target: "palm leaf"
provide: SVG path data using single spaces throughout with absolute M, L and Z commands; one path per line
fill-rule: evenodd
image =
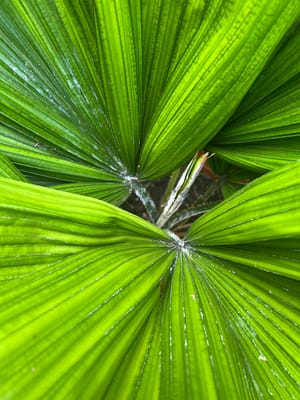
M 0 196 L 1 256 L 2 266 L 0 273 L 1 285 L 0 340 L 0 392 L 2 397 L 17 398 L 29 392 L 31 398 L 146 398 L 194 398 L 204 396 L 209 399 L 224 397 L 252 399 L 260 397 L 297 398 L 300 383 L 297 362 L 299 311 L 299 227 L 299 162 L 259 178 L 196 221 L 183 241 L 140 219 L 101 201 L 1 178 Z M 249 220 L 246 204 L 252 207 L 254 219 Z M 263 223 L 267 220 L 268 232 Z
M 263 240 L 294 237 L 300 235 L 300 228 L 298 222 L 300 218 L 299 197 L 298 189 L 300 172 L 300 163 L 297 162 L 263 176 L 247 185 L 247 186 L 195 222 L 189 231 L 187 237 L 192 243 L 196 243 L 200 245 L 219 245 L 235 243 L 246 243 L 259 240 Z
M 52 1 L 43 3 L 11 1 L 3 1 L 0 10 L 0 27 L 2 42 L 0 50 L 1 102 L 2 125 L 0 129 L 0 150 L 15 162 L 34 183 L 36 174 L 44 177 L 44 182 L 48 185 L 67 184 L 66 190 L 92 195 L 117 203 L 122 202 L 128 195 L 128 190 L 122 179 L 116 172 L 120 167 L 113 156 L 110 124 L 104 111 L 104 101 L 97 64 L 97 52 L 92 24 L 93 12 L 89 2 L 80 2 Z M 91 183 L 90 189 L 85 183 Z
M 1 395 L 16 398 L 30 392 L 30 398 L 61 398 L 65 396 L 91 398 L 95 397 L 103 398 L 106 390 L 120 362 L 133 342 L 139 338 L 152 309 L 159 300 L 159 282 L 170 264 L 173 256 L 149 243 L 139 244 L 133 241 L 131 249 L 122 244 L 107 247 L 90 249 L 48 266 L 19 280 L 10 281 L 4 288 L 5 301 L 1 301 L 1 305 L 7 309 L 1 312 Z M 14 288 L 13 297 L 9 287 Z M 19 321 L 12 325 L 11 319 Z M 95 371 L 95 365 L 99 365 L 99 369 Z M 25 370 L 27 378 L 23 379 Z M 58 367 L 52 370 L 54 364 Z M 49 356 L 44 357 L 45 351 Z M 49 369 L 54 372 L 49 374 Z
M 0 176 L 3 177 L 17 180 L 22 181 L 26 181 L 25 177 L 24 177 L 18 169 L 13 165 L 9 159 L 0 153 Z
M 106 102 L 106 111 L 111 121 L 111 136 L 110 141 L 115 144 L 115 151 L 131 174 L 135 174 L 140 144 L 142 106 L 141 101 L 142 75 L 142 54 L 141 41 L 142 41 L 140 24 L 141 20 L 141 3 L 125 0 L 118 0 L 108 3 L 100 0 L 96 0 L 96 25 L 101 76 L 103 83 L 103 91 Z
M 176 13 L 179 23 L 178 38 L 181 38 L 180 22 L 183 21 L 182 29 L 186 29 L 186 24 L 190 24 L 194 31 L 194 37 L 188 36 L 188 45 L 184 51 L 181 47 L 179 54 L 175 53 L 176 65 L 170 65 L 167 81 L 146 131 L 147 135 L 140 158 L 141 171 L 146 177 L 153 178 L 177 167 L 189 159 L 213 137 L 231 115 L 278 44 L 283 35 L 293 22 L 288 14 L 287 3 L 274 1 L 254 3 L 250 1 L 221 4 L 217 2 L 208 7 L 196 0 L 191 7 L 193 11 L 187 17 Z M 164 20 L 164 13 L 170 12 L 170 18 L 176 26 L 176 19 L 174 11 L 166 5 L 160 9 L 160 17 Z M 169 46 L 173 46 L 171 34 L 171 44 L 166 38 L 163 43 L 167 55 Z M 296 21 L 300 10 L 297 6 L 293 12 Z M 160 31 L 167 28 L 168 24 L 160 26 Z M 296 2 L 290 2 L 288 6 L 296 6 Z M 199 18 L 198 27 L 194 22 Z M 165 39 L 169 34 L 165 31 Z M 266 7 L 270 11 L 266 14 Z
M 299 311 L 300 163 L 295 163 L 259 178 L 196 221 L 183 240 L 105 202 L 65 192 L 69 191 L 121 203 L 130 192 L 133 175 L 143 179 L 162 176 L 193 157 L 197 150 L 208 143 L 237 109 L 227 125 L 210 145 L 221 156 L 233 162 L 263 170 L 271 169 L 298 158 L 298 64 L 299 30 L 295 24 L 300 12 L 299 2 L 265 1 L 204 2 L 176 0 L 135 1 L 67 0 L 31 1 L 3 0 L 0 7 L 0 76 L 1 116 L 0 139 L 0 192 L 0 392 L 2 398 L 58 399 L 65 398 L 149 398 L 153 399 L 216 398 L 248 399 L 269 398 L 297 399 L 300 388 L 297 354 L 299 346 Z M 61 190 L 47 189 L 21 182 L 25 179 Z M 278 144 L 285 154 L 278 156 Z
M 228 160 L 248 167 L 265 171 L 277 168 L 300 158 L 299 134 L 300 130 L 300 55 L 300 27 L 299 22 L 276 53 L 269 61 L 264 69 L 229 122 L 221 131 L 213 141 L 212 150 Z
M 217 133 L 231 115 L 286 33 L 296 20 L 300 12 L 298 2 L 266 1 L 239 1 L 222 3 L 217 1 L 208 6 L 197 0 L 187 3 L 181 0 L 172 1 L 138 2 L 116 0 L 109 3 L 97 0 L 95 6 L 89 1 L 50 0 L 41 2 L 13 0 L 3 0 L 0 9 L 0 28 L 2 43 L 0 48 L 1 110 L 0 150 L 12 159 L 25 144 L 34 152 L 34 158 L 26 157 L 26 164 L 18 164 L 30 179 L 36 166 L 35 157 L 40 158 L 36 147 L 44 154 L 82 165 L 82 175 L 85 175 L 85 166 L 114 175 L 119 180 L 116 188 L 118 201 L 124 176 L 137 175 L 143 178 L 155 178 L 166 174 L 189 159 Z M 58 160 L 51 159 L 49 165 L 58 162 L 52 184 L 80 184 L 77 174 L 66 179 L 62 171 L 60 176 Z M 83 184 L 79 191 L 88 194 Z M 42 168 L 43 173 L 49 169 L 47 163 Z M 67 191 L 75 188 L 69 185 Z
M 215 155 L 215 156 L 209 159 L 209 163 L 206 167 L 206 175 L 213 180 L 211 187 L 214 188 L 220 188 L 222 194 L 225 199 L 257 177 L 261 175 L 255 171 L 243 168 L 233 164 Z
M 128 196 L 130 189 L 124 179 L 112 173 L 83 164 L 62 158 L 56 155 L 52 155 L 47 151 L 43 150 L 38 146 L 31 146 L 27 144 L 21 143 L 14 139 L 8 138 L 2 138 L 2 144 L 0 148 L 6 156 L 16 164 L 30 180 L 32 183 L 41 184 L 63 190 L 94 197 L 116 204 L 121 204 Z

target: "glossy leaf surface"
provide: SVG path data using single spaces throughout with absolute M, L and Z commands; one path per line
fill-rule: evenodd
M 26 181 L 25 177 L 21 174 L 19 170 L 13 165 L 9 159 L 0 153 L 0 176 L 3 177 L 17 180 L 22 181 Z
M 260 240 L 295 237 L 300 237 L 300 228 L 299 224 L 300 216 L 299 198 L 300 176 L 300 162 L 293 163 L 286 167 L 272 172 L 257 179 L 235 194 L 194 223 L 189 231 L 187 236 L 190 241 L 199 245 L 219 245 L 237 243 L 245 243 Z
M 112 174 L 122 182 L 124 176 L 137 175 L 143 178 L 156 178 L 168 173 L 193 157 L 194 153 L 208 143 L 229 118 L 300 13 L 299 2 L 257 1 L 212 2 L 208 4 L 195 0 L 187 3 L 181 0 L 171 1 L 138 2 L 115 0 L 111 2 L 55 0 L 25 3 L 19 0 L 3 0 L 0 9 L 0 30 L 3 43 L 0 49 L 1 109 L 0 150 L 14 161 L 24 149 L 34 152 L 18 164 L 31 178 L 41 153 L 49 158 L 38 173 L 47 174 L 54 162 L 58 166 L 52 184 L 81 183 L 76 172 L 67 178 L 58 171 L 60 160 L 76 163 L 83 176 L 86 172 L 85 167 Z M 285 115 L 291 118 L 291 108 L 285 106 L 286 98 L 290 99 L 290 91 L 284 91 L 275 102 L 283 123 Z M 283 64 L 285 55 L 274 60 L 275 69 Z M 267 120 L 269 135 L 273 136 L 273 120 Z M 297 39 L 289 47 L 291 52 L 297 49 Z M 296 101 L 292 106 L 295 116 L 297 105 Z M 119 198 L 119 185 L 116 189 Z
M 297 163 L 259 178 L 195 222 L 185 240 L 177 239 L 151 224 L 103 202 L 7 179 L 1 179 L 0 205 L 1 217 L 1 303 L 0 322 L 1 396 L 15 398 L 30 392 L 30 399 L 76 397 L 113 399 L 120 396 L 124 398 L 179 399 L 206 396 L 209 400 L 225 396 L 235 399 L 264 397 L 297 398 L 299 379 L 297 360 L 299 313 L 299 223 L 299 164 Z M 244 211 L 249 201 L 256 214 L 254 230 Z M 269 233 L 265 234 L 258 222 L 268 218 Z M 283 186 L 286 196 L 283 203 L 279 189 L 272 192 L 268 188 Z M 282 207 L 276 207 L 273 194 Z M 273 208 L 264 207 L 269 200 Z M 295 196 L 291 195 L 292 186 Z
M 248 93 L 228 124 L 221 131 L 213 141 L 210 149 L 230 161 L 263 171 L 274 169 L 296 160 L 300 160 L 300 27 L 299 23 L 291 31 L 276 53 L 270 60 Z
M 299 27 L 300 3 L 296 1 L 268 0 L 199 1 L 167 0 L 136 1 L 126 0 L 2 0 L 0 9 L 0 395 L 4 399 L 188 399 L 297 399 L 300 388 L 299 364 L 300 194 L 300 162 L 277 168 L 299 158 Z M 163 176 L 191 159 L 205 145 L 228 161 L 261 171 L 277 170 L 254 181 L 194 222 L 186 237 L 182 239 L 116 207 L 92 197 L 119 204 L 127 197 L 133 186 L 132 176 L 147 179 Z M 27 179 L 35 185 L 22 182 Z

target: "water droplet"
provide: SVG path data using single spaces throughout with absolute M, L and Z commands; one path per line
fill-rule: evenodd
M 267 358 L 262 354 L 260 354 L 258 358 L 260 361 L 267 361 Z

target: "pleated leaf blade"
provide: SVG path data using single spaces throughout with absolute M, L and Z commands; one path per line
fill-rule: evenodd
M 299 137 L 300 117 L 300 29 L 299 22 L 289 33 L 274 56 L 269 60 L 266 66 L 257 79 L 230 120 L 213 140 L 209 148 L 219 155 L 232 162 L 258 170 L 265 171 L 274 169 L 300 159 Z

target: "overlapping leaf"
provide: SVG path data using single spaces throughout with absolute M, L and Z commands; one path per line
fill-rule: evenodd
M 131 174 L 135 173 L 140 144 L 142 111 L 142 47 L 141 24 L 141 3 L 125 0 L 116 0 L 108 3 L 101 0 L 96 0 L 96 25 L 98 44 L 100 68 L 106 105 L 106 111 L 111 121 L 111 142 L 114 143 L 117 154 Z
M 300 164 L 296 163 L 258 179 L 195 222 L 185 240 L 177 239 L 147 222 L 103 202 L 1 178 L 0 207 L 1 238 L 0 391 L 2 397 L 16 398 L 30 392 L 30 399 L 47 398 L 145 398 L 149 393 L 152 399 L 172 398 L 177 399 L 205 396 L 209 399 L 225 397 L 251 399 L 259 397 L 297 398 L 299 379 L 297 360 L 299 313 L 299 242 L 299 211 Z M 250 221 L 246 212 L 249 203 L 256 218 Z M 268 218 L 268 234 L 262 223 Z M 280 205 L 274 203 L 274 197 Z
M 80 194 L 98 198 L 114 204 L 120 204 L 128 195 L 130 189 L 124 179 L 110 172 L 94 168 L 90 166 L 59 157 L 59 156 L 49 154 L 47 150 L 42 150 L 39 146 L 31 146 L 14 139 L 3 137 L 0 147 L 4 154 L 16 164 L 26 175 L 32 183 L 55 187 L 55 188 Z
M 22 181 L 26 181 L 25 177 L 24 177 L 18 169 L 13 165 L 9 159 L 0 153 L 0 176 L 3 177 L 17 180 Z
M 198 150 L 212 138 L 227 120 L 249 88 L 276 46 L 289 25 L 288 21 L 293 22 L 288 15 L 287 4 L 295 9 L 292 11 L 296 21 L 300 11 L 295 2 L 286 3 L 273 1 L 267 2 L 238 1 L 233 3 L 225 3 L 213 2 L 212 7 L 204 7 L 205 13 L 200 27 L 186 49 L 176 67 L 171 68 L 167 83 L 160 100 L 155 110 L 148 130 L 148 134 L 141 154 L 140 163 L 145 176 L 154 177 L 158 173 L 169 172 L 168 168 L 180 165 L 187 157 L 191 158 L 193 154 L 188 152 Z M 203 3 L 195 1 L 193 17 L 197 13 L 202 19 Z
M 300 237 L 300 228 L 298 223 L 300 219 L 299 194 L 300 170 L 300 162 L 289 164 L 291 165 L 284 168 L 279 169 L 252 182 L 243 189 L 215 208 L 193 224 L 188 234 L 188 239 L 202 246 L 245 243 L 261 240 L 284 238 Z
M 218 398 L 251 399 L 262 397 L 297 398 L 299 379 L 299 372 L 297 366 L 297 348 L 299 344 L 298 330 L 294 323 L 299 320 L 299 308 L 298 304 L 299 288 L 293 280 L 281 279 L 275 275 L 256 272 L 242 264 L 226 262 L 221 258 L 194 256 L 181 261 L 180 270 L 174 277 L 173 285 L 170 291 L 170 305 L 165 311 L 169 318 L 163 317 L 163 335 L 170 348 L 162 346 L 166 350 L 165 361 L 170 365 L 165 377 L 170 386 L 166 392 L 166 397 L 183 398 L 191 398 L 202 395 L 210 399 Z M 168 354 L 173 354 L 172 361 L 168 361 Z M 184 381 L 186 385 L 179 385 L 180 381 Z
M 271 58 L 259 77 L 230 121 L 214 140 L 211 149 L 228 160 L 256 169 L 265 170 L 271 170 L 290 162 L 300 159 L 300 27 L 299 22 L 281 46 L 275 56 Z
M 170 284 L 165 289 L 164 296 L 161 306 L 154 309 L 154 315 L 150 318 L 142 336 L 129 351 L 106 396 L 112 399 L 122 395 L 126 398 L 143 398 L 147 393 L 151 393 L 151 399 L 175 398 L 175 399 L 204 397 L 208 399 L 228 398 L 237 399 L 255 399 L 260 397 L 297 398 L 299 387 L 299 376 L 297 361 L 299 310 L 299 286 L 295 281 L 264 272 L 255 271 L 242 263 L 229 262 L 217 257 L 209 257 L 194 253 L 188 253 L 178 258 Z
M 216 156 L 215 156 L 210 159 L 208 164 L 205 167 L 205 174 L 213 180 L 212 189 L 220 188 L 223 196 L 225 199 L 230 196 L 236 191 L 240 189 L 251 181 L 261 175 L 255 171 L 243 168 L 228 162 Z
M 3 0 L 0 9 L 1 45 L 0 49 L 1 109 L 0 147 L 10 158 L 16 150 L 27 144 L 38 155 L 35 146 L 48 155 L 110 173 L 120 178 L 127 174 L 153 178 L 166 174 L 193 156 L 196 151 L 213 137 L 230 116 L 286 32 L 296 19 L 300 11 L 298 2 L 256 1 L 213 2 L 208 5 L 196 0 L 187 3 L 182 0 L 170 1 L 138 2 L 115 0 L 111 2 L 55 0 L 37 2 L 33 1 Z M 63 173 L 56 172 L 56 177 L 61 179 L 61 183 L 80 183 L 76 174 L 66 182 Z M 34 169 L 34 158 L 28 157 L 23 170 Z M 9 148 L 8 139 L 14 141 L 13 149 Z M 79 191 L 89 194 L 84 184 Z M 42 171 L 49 170 L 43 165 Z
M 159 282 L 172 261 L 173 256 L 150 244 L 133 243 L 131 248 L 127 245 L 122 245 L 90 249 L 50 265 L 39 271 L 9 282 L 3 289 L 6 301 L 1 301 L 1 353 L 0 392 L 2 397 L 14 398 L 23 397 L 27 392 L 31 399 L 42 398 L 62 398 L 66 396 L 72 398 L 104 398 L 105 392 L 128 349 L 141 336 L 144 326 L 160 296 Z
M 43 182 L 49 185 L 69 183 L 76 184 L 67 186 L 66 190 L 74 191 L 119 203 L 127 197 L 128 191 L 119 175 L 120 165 L 116 160 L 108 117 L 104 112 L 104 102 L 99 73 L 97 69 L 97 53 L 93 28 L 93 9 L 88 1 L 69 2 L 65 1 L 33 2 L 3 1 L 0 8 L 1 45 L 0 49 L 1 109 L 0 145 L 1 151 L 14 161 L 31 178 L 37 174 L 46 177 Z M 87 187 L 86 182 L 90 182 L 91 188 Z
M 1 245 L 0 259 L 1 299 L 0 397 L 22 397 L 25 392 L 32 398 L 62 396 L 73 392 L 76 398 L 80 391 L 87 389 L 89 370 L 97 364 L 99 357 L 108 358 L 105 364 L 106 372 L 101 368 L 101 379 L 93 377 L 94 386 L 90 385 L 86 394 L 91 397 L 95 390 L 104 392 L 122 356 L 140 331 L 160 296 L 159 283 L 172 263 L 175 254 L 166 247 L 167 234 L 154 226 L 113 206 L 91 199 L 34 186 L 6 179 L 1 179 L 0 229 Z M 48 375 L 49 368 L 57 361 L 61 366 L 54 374 Z M 116 357 L 110 359 L 108 353 L 113 346 Z M 73 380 L 78 373 L 85 384 Z M 71 359 L 69 352 L 75 345 L 77 349 Z M 45 351 L 53 353 L 51 357 L 44 358 Z M 117 339 L 122 334 L 122 340 Z M 82 357 L 86 358 L 82 364 Z
M 136 174 L 146 178 L 158 177 L 180 165 L 213 136 L 229 117 L 299 13 L 299 2 L 266 1 L 202 2 L 177 0 L 146 2 L 57 0 L 39 1 L 4 0 L 0 6 L 0 87 L 1 105 L 0 150 L 0 174 L 11 179 L 0 178 L 0 398 L 86 398 L 162 399 L 209 398 L 254 399 L 264 397 L 296 399 L 299 392 L 300 379 L 297 364 L 299 314 L 300 206 L 300 163 L 295 164 L 260 178 L 194 223 L 186 238 L 181 240 L 134 216 L 101 201 L 18 182 L 24 178 L 5 156 L 12 160 L 32 182 L 105 199 L 111 202 L 121 202 L 127 195 L 126 177 Z M 299 33 L 297 29 L 283 43 L 249 93 L 233 118 L 213 143 L 217 152 L 230 160 L 265 170 L 298 158 L 298 61 Z M 285 154 L 278 157 L 278 143 Z

